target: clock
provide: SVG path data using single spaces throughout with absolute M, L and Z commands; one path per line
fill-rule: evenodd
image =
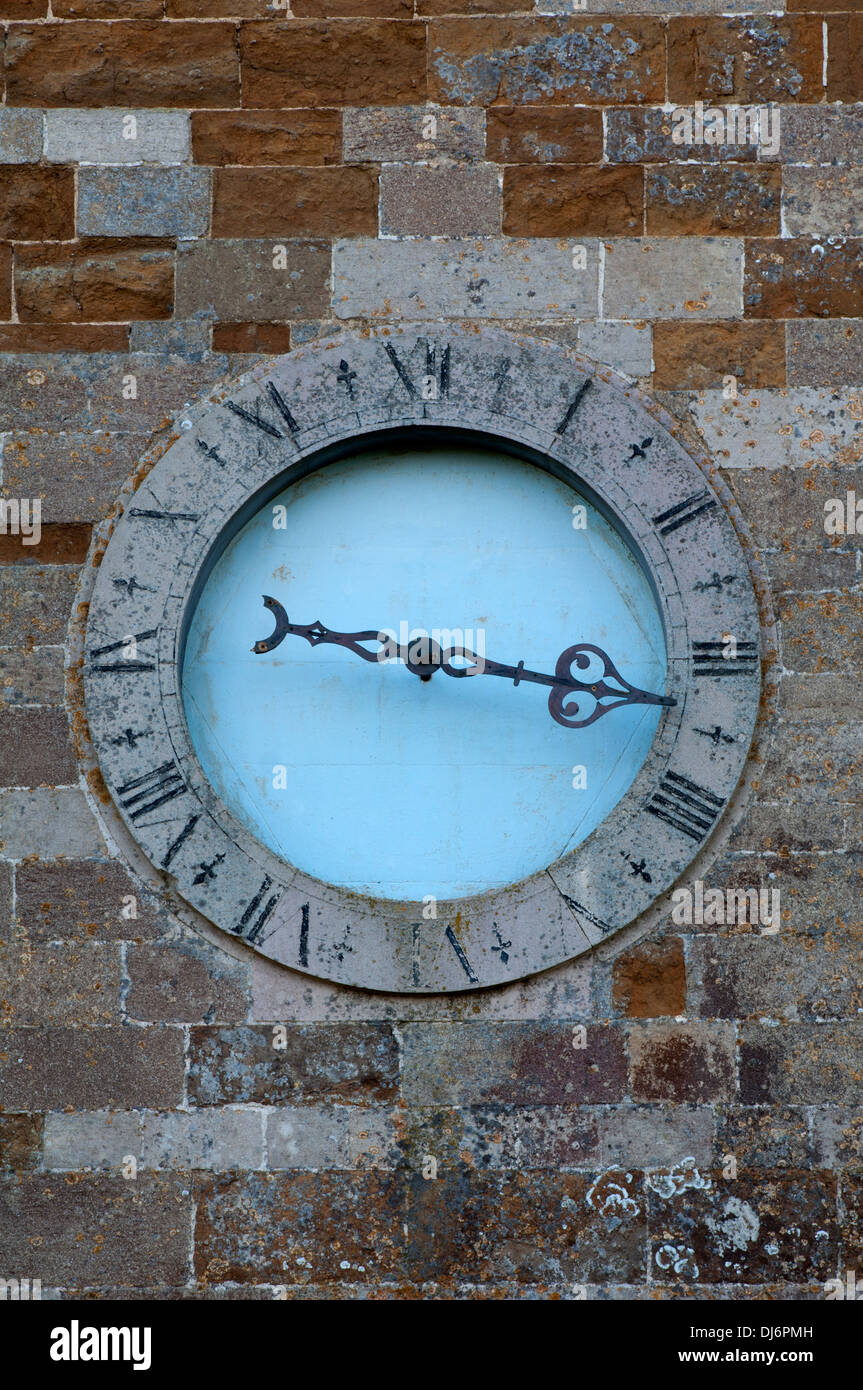
M 82 667 L 91 742 L 116 812 L 172 893 L 248 947 L 295 970 L 363 988 L 421 993 L 473 989 L 514 981 L 583 953 L 633 921 L 675 882 L 718 829 L 745 767 L 760 699 L 759 614 L 748 564 L 731 517 L 707 473 L 633 387 L 560 346 L 500 331 L 427 325 L 334 334 L 260 366 L 185 413 L 167 441 L 142 463 L 111 524 L 90 600 Z

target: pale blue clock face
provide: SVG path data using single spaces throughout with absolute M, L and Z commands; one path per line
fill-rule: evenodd
M 347 649 L 288 636 L 274 651 L 258 656 L 250 648 L 274 630 L 261 596 L 273 595 L 296 625 L 320 621 L 331 630 L 454 635 L 486 659 L 552 673 L 562 650 L 584 641 L 604 649 L 631 686 L 663 694 L 667 660 L 661 620 L 648 580 L 627 544 L 588 502 L 562 482 L 528 462 L 491 450 L 453 445 L 381 448 L 322 468 L 273 499 L 234 536 L 210 574 L 192 617 L 185 650 L 182 696 L 191 739 L 208 780 L 237 819 L 276 854 L 315 877 L 362 893 L 393 899 L 458 898 L 513 883 L 545 867 L 583 841 L 623 796 L 648 754 L 662 710 L 636 703 L 613 710 L 585 729 L 562 728 L 548 713 L 548 689 L 485 675 L 455 680 L 439 670 L 424 684 L 401 663 L 368 663 Z

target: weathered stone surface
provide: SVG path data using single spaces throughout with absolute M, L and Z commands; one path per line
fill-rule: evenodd
M 673 1166 L 689 1160 L 702 1167 L 709 1165 L 713 1151 L 714 1117 L 712 1107 L 683 1105 L 665 1106 L 627 1104 L 608 1108 L 602 1119 L 602 1164 L 618 1166 L 627 1170 L 634 1168 L 650 1169 Z
M 146 434 L 69 432 L 58 434 L 31 431 L 5 435 L 3 446 L 3 484 L 13 495 L 41 497 L 43 522 L 96 520 L 107 513 L 148 442 Z M 119 396 L 123 376 L 134 369 L 128 357 L 118 359 L 117 383 Z
M 414 106 L 349 108 L 343 112 L 344 131 L 343 142 L 345 163 L 380 162 L 405 162 L 449 158 L 458 160 L 481 159 L 485 151 L 485 112 L 474 108 Z
M 75 202 L 74 177 L 71 170 L 35 167 L 14 163 L 0 166 L 0 238 L 30 242 L 67 240 L 74 236 L 74 210 Z
M 239 67 L 232 24 L 145 21 L 119 25 L 82 21 L 74 24 L 18 25 L 8 33 L 5 54 L 7 104 L 18 105 L 101 107 L 106 106 L 219 107 L 239 104 Z
M 321 1029 L 285 1024 L 284 1047 L 273 1046 L 282 1040 L 277 1027 L 193 1028 L 190 1045 L 189 1097 L 195 1104 L 208 1105 L 266 1101 L 270 1104 L 329 1099 L 355 1103 L 394 1100 L 398 1077 L 398 1049 L 393 1030 L 386 1024 L 333 1024 Z
M 335 109 L 303 110 L 283 110 L 204 111 L 191 113 L 191 125 L 194 157 L 197 164 L 212 165 L 324 165 L 340 162 L 342 127 L 341 114 Z
M 739 232 L 749 236 L 780 235 L 781 172 L 777 169 L 746 166 L 710 167 L 696 164 L 649 168 L 645 172 L 646 230 L 649 235 L 690 236 L 713 236 Z
M 95 1109 L 105 1107 L 177 1107 L 183 1096 L 184 1072 L 183 1041 L 181 1029 L 126 1027 L 60 1027 L 47 1029 L 10 1028 L 3 1031 L 0 1058 L 0 1104 L 8 1110 Z
M 682 940 L 678 937 L 668 937 L 657 941 L 648 941 L 619 956 L 614 962 L 613 981 L 613 1002 L 616 1012 L 628 1017 L 646 1018 L 681 1015 L 685 1012 L 686 988 L 686 971 Z
M 787 674 L 781 682 L 779 695 L 781 712 L 785 718 L 807 720 L 813 713 L 828 717 L 840 715 L 858 719 L 863 718 L 863 696 L 856 676 L 846 672 L 811 675 L 807 674 Z
M 7 107 L 0 112 L 0 165 L 9 165 L 21 163 L 38 163 L 42 155 L 43 134 L 42 111 L 23 108 L 16 109 Z
M 101 431 L 149 431 L 166 425 L 189 400 L 211 389 L 214 380 L 226 374 L 228 364 L 225 358 L 208 354 L 205 360 L 165 359 L 141 353 L 100 358 L 93 366 L 90 388 L 90 423 L 102 439 Z M 136 448 L 135 437 L 125 436 L 128 449 Z M 134 379 L 134 395 L 130 394 L 130 377 Z
M 37 1166 L 41 1151 L 43 1120 L 41 1116 L 16 1115 L 2 1115 L 0 1119 L 0 1166 L 6 1173 L 18 1173 L 33 1169 Z
M 138 109 L 130 111 L 127 106 L 113 109 L 76 110 L 48 109 L 45 113 L 45 160 L 49 162 L 89 165 L 147 164 L 166 165 L 180 164 L 190 159 L 190 130 L 188 114 L 181 111 Z
M 287 1278 L 304 1284 L 313 1279 L 336 1282 L 356 1280 L 375 1282 L 391 1277 L 401 1266 L 404 1238 L 402 1230 L 404 1211 L 402 1183 L 391 1175 L 371 1174 L 335 1174 L 245 1175 L 228 1180 L 214 1179 L 200 1183 L 195 1232 L 195 1271 L 202 1284 L 230 1281 L 242 1284 L 269 1282 L 279 1285 Z
M 827 170 L 809 167 L 793 167 L 784 172 L 782 204 L 784 224 L 790 237 L 846 235 L 859 237 L 863 234 L 863 213 L 860 206 L 863 189 L 863 171 L 854 169 Z
M 785 1021 L 854 1018 L 863 1010 L 863 987 L 860 982 L 863 942 L 854 940 L 842 943 L 832 939 L 811 942 L 805 951 L 799 938 L 749 937 L 730 940 L 724 937 L 698 938 L 692 943 L 690 960 L 700 979 L 701 1015 L 710 1018 L 740 1018 L 763 1017 Z
M 241 26 L 240 45 L 243 73 L 243 104 L 252 107 L 310 107 L 370 104 L 395 105 L 423 99 L 426 91 L 426 62 L 425 25 L 417 23 L 390 24 L 385 21 L 357 19 L 331 24 L 324 22 L 279 23 L 271 20 Z
M 128 349 L 133 352 L 150 353 L 162 356 L 177 356 L 193 361 L 198 360 L 209 352 L 211 344 L 211 324 L 204 314 L 195 318 L 179 321 L 136 322 L 130 325 Z
M 828 26 L 828 50 L 826 92 L 829 101 L 858 102 L 863 98 L 863 87 L 856 57 L 863 43 L 863 16 L 859 13 L 832 14 Z
M 653 329 L 654 385 L 657 389 L 722 389 L 725 376 L 735 376 L 739 389 L 758 387 L 782 387 L 785 383 L 785 325 L 759 322 L 696 323 L 656 322 Z
M 160 1114 L 144 1112 L 141 1118 L 141 1164 L 148 1168 L 167 1169 L 171 1168 L 220 1171 L 258 1169 L 264 1165 L 264 1131 L 261 1112 L 251 1109 L 223 1108 L 211 1111 Z
M 0 941 L 8 940 L 11 934 L 13 909 L 13 878 L 11 864 L 0 862 Z
M 16 354 L 82 353 L 127 350 L 129 345 L 129 326 L 124 324 L 48 324 L 8 323 L 0 325 L 0 352 Z
M 62 786 L 77 781 L 77 769 L 70 745 L 68 721 L 64 711 L 51 709 L 26 709 L 0 713 L 0 785 L 11 787 Z
M 174 254 L 171 248 L 153 244 L 98 239 L 70 247 L 23 246 L 17 250 L 15 265 L 15 289 L 19 318 L 37 323 L 47 320 L 69 322 L 93 320 L 103 321 L 169 317 L 173 308 L 174 274 Z
M 836 320 L 793 320 L 786 323 L 787 345 L 788 381 L 791 386 L 824 386 L 863 381 L 863 319 L 846 319 Z
M 380 197 L 380 230 L 383 235 L 419 236 L 466 236 L 499 233 L 501 228 L 501 198 L 498 170 L 489 165 L 438 167 L 416 167 L 401 165 L 386 167 L 381 174 Z
M 80 236 L 109 237 L 192 237 L 205 234 L 209 228 L 210 202 L 210 176 L 207 170 L 193 167 L 155 168 L 81 168 L 78 178 L 77 230 Z
M 105 848 L 95 820 L 81 792 L 76 789 L 59 790 L 38 789 L 0 792 L 0 812 L 2 827 L 0 851 L 8 859 L 25 859 L 35 855 L 45 859 L 64 858 L 83 858 L 104 854 Z
M 746 317 L 786 318 L 827 316 L 841 318 L 853 318 L 863 316 L 863 240 L 835 238 L 824 242 L 803 238 L 789 238 L 781 240 L 752 238 L 746 242 L 743 294 Z
M 761 157 L 774 159 L 786 165 L 808 164 L 819 165 L 854 165 L 863 161 L 863 116 L 858 108 L 822 104 L 811 106 L 802 105 L 780 106 L 779 111 L 781 137 L 779 149 L 771 154 L 764 153 Z
M 727 1283 L 760 1284 L 770 1279 L 778 1265 L 795 1281 L 824 1280 L 834 1273 L 838 1250 L 835 1179 L 828 1173 L 803 1171 L 742 1174 L 728 1181 L 714 1173 L 708 1178 L 683 1176 L 659 1190 L 649 1183 L 653 1277 L 673 1283 Z M 789 1212 L 795 1213 L 793 1227 L 788 1221 Z
M 91 528 L 85 524 L 58 525 L 53 523 L 46 523 L 39 528 L 38 537 L 34 534 L 32 540 L 36 543 L 25 545 L 21 536 L 10 532 L 0 537 L 0 563 L 35 567 L 47 564 L 56 565 L 66 565 L 81 564 L 86 559 L 91 537 Z
M 117 1177 L 83 1177 L 72 1183 L 59 1176 L 37 1174 L 4 1182 L 0 1188 L 3 1227 L 9 1238 L 5 1256 L 9 1267 L 31 1270 L 47 1286 L 108 1283 L 119 1286 L 134 1283 L 141 1287 L 161 1283 L 184 1283 L 187 1277 L 188 1233 L 192 1209 L 190 1193 L 179 1180 L 142 1175 L 134 1182 Z M 134 1263 L 130 1263 L 130 1250 L 135 1252 Z
M 611 318 L 652 319 L 693 318 L 696 314 L 707 320 L 737 317 L 741 311 L 740 277 L 743 242 L 730 238 L 689 238 L 667 237 L 650 240 L 632 237 L 616 240 L 608 244 L 605 265 L 603 314 Z
M 745 1104 L 783 1103 L 806 1104 L 855 1104 L 859 1098 L 859 1079 L 863 1056 L 863 1034 L 859 1020 L 823 1023 L 790 1023 L 777 1026 L 755 1023 L 747 1024 L 741 1029 L 740 1074 L 740 1097 Z
M 800 387 L 793 390 L 741 390 L 736 401 L 726 399 L 720 390 L 701 391 L 691 404 L 692 416 L 721 468 L 755 470 L 760 479 L 768 469 L 852 467 L 863 457 L 863 409 L 859 392 L 853 389 L 819 390 Z M 780 546 L 785 535 L 799 537 L 815 529 L 822 538 L 823 504 L 814 481 L 797 480 L 790 474 L 783 484 L 773 479 L 772 498 L 784 507 L 780 494 L 783 486 L 794 492 L 799 504 L 807 502 L 806 491 L 812 494 L 813 511 L 805 504 L 794 518 L 791 510 L 783 510 L 784 530 L 780 533 L 768 514 L 758 518 L 767 521 L 770 538 L 777 537 Z M 841 495 L 825 490 L 824 497 Z M 740 478 L 740 488 L 747 486 L 744 479 Z
M 833 1105 L 809 1111 L 811 1141 L 815 1164 L 820 1167 L 831 1168 L 859 1168 L 863 1159 L 863 1109 L 859 1106 L 838 1107 Z
M 601 161 L 603 153 L 603 113 L 593 108 L 522 106 L 501 108 L 495 105 L 487 112 L 487 157 L 502 164 L 540 163 L 561 164 L 586 164 Z
M 167 918 L 151 897 L 145 894 L 119 863 L 90 860 L 48 863 L 37 860 L 18 865 L 16 872 L 16 928 L 34 942 L 87 938 L 100 941 L 137 940 L 157 937 L 166 931 Z
M 573 269 L 571 242 L 547 240 L 475 241 L 458 239 L 422 244 L 358 239 L 336 243 L 333 254 L 334 274 L 333 307 L 338 318 L 362 316 L 389 318 L 407 315 L 419 319 L 440 317 L 499 318 L 541 317 L 544 313 L 593 317 L 597 315 L 598 277 L 596 244 L 586 243 L 586 269 Z
M 783 597 L 779 611 L 784 659 L 789 670 L 819 672 L 825 670 L 841 670 L 851 662 L 857 665 L 863 654 L 863 629 L 860 624 L 863 613 L 863 596 L 855 592 L 847 595 L 812 595 L 790 594 Z
M 579 324 L 578 341 L 579 350 L 600 362 L 606 363 L 617 371 L 633 377 L 647 376 L 652 368 L 652 328 L 644 320 L 639 323 L 596 321 Z
M 120 991 L 122 968 L 119 953 L 115 947 L 89 942 L 36 947 L 17 943 L 0 948 L 0 1017 L 4 1025 L 23 1027 L 108 1024 L 120 1022 Z
M 321 316 L 328 309 L 330 257 L 328 246 L 322 242 L 255 240 L 220 240 L 182 243 L 178 248 L 176 314 L 180 318 L 190 318 L 202 311 L 227 322 L 268 322 L 274 319 Z M 286 269 L 274 269 L 274 259 L 277 245 L 283 245 L 286 253 Z
M 130 946 L 127 952 L 126 965 L 130 985 L 125 1004 L 129 1018 L 157 1022 L 232 1022 L 244 1019 L 248 1011 L 248 966 L 193 940 L 162 946 Z
M 746 1107 L 730 1104 L 716 1107 L 717 1134 L 716 1139 L 717 1152 L 725 1159 L 725 1155 L 733 1156 L 740 1170 L 756 1168 L 779 1169 L 817 1167 L 825 1166 L 813 1155 L 806 1110 L 803 1106 L 766 1106 Z
M 377 231 L 378 181 L 375 170 L 343 167 L 338 168 L 258 169 L 218 169 L 214 176 L 213 235 L 217 237 L 257 236 L 269 233 L 275 236 L 344 236 L 373 234 Z
M 272 1170 L 293 1169 L 312 1169 L 395 1168 L 399 1159 L 393 1111 L 355 1106 L 306 1106 L 269 1110 L 266 1114 L 266 1139 L 267 1167 Z
M 467 105 L 535 103 L 539 105 L 662 101 L 664 97 L 664 49 L 660 22 L 650 19 L 623 19 L 602 25 L 591 19 L 569 17 L 565 20 L 522 18 L 449 19 L 433 21 L 429 29 L 429 94 L 433 100 L 454 101 Z
M 140 1113 L 106 1110 L 71 1113 L 49 1113 L 44 1119 L 43 1167 L 50 1171 L 70 1171 L 74 1172 L 120 1170 L 130 1157 L 138 1161 L 141 1153 L 141 1138 L 142 1118 Z
M 212 338 L 214 351 L 233 353 L 256 353 L 270 354 L 283 353 L 290 350 L 292 334 L 292 325 L 281 323 L 229 323 L 213 325 Z
M 505 168 L 503 182 L 503 231 L 510 236 L 602 236 L 641 235 L 644 230 L 644 177 L 642 169 L 636 166 L 574 166 L 551 164 L 538 168 L 531 166 Z
M 702 101 L 719 102 L 759 103 L 781 101 L 818 101 L 821 95 L 822 52 L 821 21 L 814 15 L 772 15 L 768 16 L 683 18 L 671 18 L 668 28 L 668 99 L 674 103 Z
M 758 144 L 753 141 L 738 142 L 736 124 L 728 125 L 728 108 L 715 98 L 711 105 L 723 112 L 722 139 L 716 144 L 678 142 L 673 138 L 676 128 L 673 109 L 663 107 L 638 107 L 616 106 L 605 111 L 605 157 L 612 162 L 660 163 L 696 161 L 700 164 L 753 162 L 758 156 Z M 748 125 L 745 134 L 751 132 Z
M 630 1088 L 633 1099 L 645 1101 L 685 1101 L 697 1103 L 732 1097 L 735 1092 L 735 1042 L 733 1028 L 723 1023 L 708 1024 L 676 1023 L 632 1025 L 629 1030 Z
M 601 1024 L 586 1024 L 586 1045 L 581 1047 L 573 1025 L 558 1023 L 526 1025 L 517 1023 L 447 1024 L 412 1024 L 405 1029 L 402 1085 L 405 1098 L 413 1105 L 455 1105 L 497 1102 L 519 1104 L 591 1104 L 621 1100 L 625 1083 L 625 1063 L 622 1037 L 616 1028 Z

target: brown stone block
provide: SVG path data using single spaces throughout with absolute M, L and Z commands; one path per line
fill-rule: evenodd
M 640 166 L 597 166 L 543 165 L 506 168 L 504 172 L 503 197 L 503 230 L 506 235 L 538 237 L 640 235 L 644 228 L 644 175 Z
M 80 564 L 85 560 L 89 547 L 92 528 L 86 524 L 42 523 L 38 544 L 24 546 L 20 535 L 0 534 L 0 564 L 59 564 L 63 565 Z
M 861 72 L 860 55 L 863 48 L 863 13 L 833 14 L 827 22 L 828 31 L 827 100 L 853 103 L 863 100 L 863 72 Z M 849 5 L 842 8 L 857 9 L 857 5 Z
M 398 1275 L 403 1263 L 405 1203 L 403 1179 L 383 1174 L 313 1173 L 268 1175 L 251 1173 L 236 1177 L 202 1180 L 196 1193 L 195 1272 L 204 1285 L 231 1282 L 246 1284 L 322 1281 L 375 1283 Z
M 122 19 L 159 19 L 163 16 L 164 0 L 52 0 L 52 13 L 55 19 L 92 19 L 99 20 Z
M 740 387 L 781 387 L 785 385 L 785 325 L 765 322 L 694 323 L 658 321 L 653 330 L 654 386 L 658 389 L 715 389 L 723 386 L 723 378 L 729 374 L 735 376 Z
M 112 1176 L 66 1173 L 53 1175 L 35 1174 L 5 1182 L 0 1189 L 0 1224 L 8 1236 L 5 1253 L 9 1269 L 32 1271 L 29 1277 L 41 1279 L 43 1287 L 67 1288 L 85 1284 L 147 1287 L 158 1284 L 184 1284 L 188 1276 L 188 1249 L 192 1202 L 187 1183 L 175 1176 L 140 1174 L 134 1182 Z
M 51 645 L 64 640 L 78 577 L 77 570 L 70 567 L 37 567 L 0 565 L 0 647 L 9 646 Z
M 0 0 L 0 20 L 27 20 L 43 18 L 47 15 L 47 0 Z
M 291 334 L 290 324 L 285 323 L 229 323 L 213 325 L 213 351 L 233 353 L 285 353 L 290 350 Z
M 126 1002 L 127 1013 L 130 1018 L 156 1022 L 185 1022 L 240 1021 L 247 1016 L 249 1004 L 248 966 L 198 941 L 173 942 L 168 946 L 130 946 L 127 951 L 127 973 L 131 983 Z
M 8 1110 L 96 1109 L 101 1107 L 124 1108 L 146 1107 L 169 1108 L 179 1105 L 183 1096 L 184 1076 L 183 1038 L 180 1028 L 115 1027 L 7 1028 L 0 1033 L 0 1106 Z
M 68 721 L 64 711 L 49 709 L 28 709 L 0 712 L 0 785 L 24 787 L 44 785 L 68 785 L 77 781 L 77 767 L 70 747 Z
M 407 1273 L 418 1282 L 443 1277 L 445 1282 L 539 1284 L 619 1280 L 628 1283 L 643 1278 L 647 1234 L 642 1174 L 612 1168 L 600 1177 L 583 1174 L 497 1174 L 469 1171 L 457 1177 L 444 1176 L 427 1183 L 417 1176 L 412 1183 L 408 1204 Z
M 125 324 L 31 324 L 13 323 L 0 326 L 0 352 L 21 353 L 60 353 L 127 352 L 129 344 L 129 326 Z M 0 248 L 0 288 L 3 284 L 2 252 Z M 2 314 L 2 299 L 0 299 L 0 314 Z
M 0 318 L 9 318 L 11 314 L 12 248 L 6 245 L 0 245 Z M 8 330 L 0 325 L 0 345 L 2 345 L 2 334 Z
M 13 898 L 12 867 L 9 863 L 0 861 L 0 941 L 10 939 L 12 923 L 12 902 Z M 5 679 L 0 689 L 5 689 Z M 4 666 L 7 661 L 4 654 Z
M 251 23 L 240 28 L 244 107 L 399 104 L 423 99 L 426 93 L 426 27 L 418 23 L 394 23 L 371 20 L 348 20 L 335 25 L 325 22 Z
M 805 1107 L 781 1106 L 767 1106 L 749 1107 L 733 1103 L 716 1107 L 717 1130 L 716 1137 L 716 1152 L 733 1154 L 739 1168 L 790 1168 L 829 1167 L 833 1165 L 819 1162 L 814 1157 Z
M 300 18 L 322 19 L 331 18 L 335 19 L 358 17 L 409 20 L 413 18 L 413 0 L 292 0 L 292 13 Z
M 235 26 L 225 23 L 143 21 L 116 24 L 82 21 L 34 26 L 15 26 L 8 31 L 5 50 L 6 100 L 10 106 L 86 107 L 123 106 L 188 107 L 192 106 L 223 107 L 239 104 L 239 67 L 235 45 Z
M 780 235 L 781 171 L 777 168 L 762 168 L 750 166 L 712 167 L 701 165 L 680 165 L 647 169 L 646 175 L 646 223 L 648 235 L 715 235 L 738 232 L 750 236 Z
M 683 1014 L 686 1006 L 686 973 L 682 938 L 672 936 L 662 940 L 643 943 L 615 960 L 613 970 L 613 1004 L 616 1011 L 629 1017 L 664 1017 Z
M 665 51 L 662 24 L 655 18 L 612 19 L 599 25 L 592 17 L 561 19 L 511 18 L 442 19 L 429 25 L 429 94 L 432 99 L 469 105 L 584 104 L 663 102 L 665 95 Z
M 672 17 L 668 22 L 668 100 L 679 104 L 702 100 L 706 103 L 818 102 L 822 97 L 822 43 L 821 20 L 814 15 L 798 16 L 751 15 L 744 17 L 704 16 Z
M 43 1121 L 41 1116 L 19 1115 L 0 1115 L 0 1170 L 13 1173 L 31 1170 L 37 1166 L 40 1157 Z
M 398 1046 L 390 1024 L 350 1024 L 286 1025 L 286 1046 L 278 1050 L 273 1047 L 273 1027 L 192 1028 L 189 1094 L 195 1104 L 204 1105 L 263 1102 L 270 1104 L 327 1099 L 356 1103 L 395 1101 L 398 1084 Z
M 476 164 L 467 166 L 421 167 L 406 165 L 385 168 L 381 174 L 380 227 L 382 234 L 433 236 L 484 235 L 500 233 L 501 203 L 498 172 L 493 166 Z
M 268 0 L 165 0 L 165 12 L 168 19 L 186 18 L 191 19 L 216 19 L 225 18 L 258 19 L 272 18 L 275 12 Z
M 773 1103 L 802 1104 L 855 1104 L 859 1102 L 861 1073 L 863 1069 L 863 1026 L 859 1020 L 838 1022 L 773 1024 L 747 1023 L 740 1030 L 740 1099 L 745 1104 L 757 1105 Z
M 301 166 L 339 163 L 341 159 L 341 113 L 336 110 L 295 110 L 282 111 L 254 110 L 228 112 L 214 111 L 192 112 L 191 123 L 193 152 L 196 163 L 207 165 L 262 165 Z
M 120 321 L 170 318 L 174 296 L 174 251 L 167 245 L 108 239 L 88 241 L 55 247 L 27 246 L 17 248 L 15 260 L 15 286 L 19 319 L 43 323 L 47 320 L 73 321 Z
M 652 1278 L 673 1285 L 702 1283 L 761 1285 L 775 1279 L 778 1271 L 791 1283 L 823 1281 L 835 1273 L 839 1249 L 835 1176 L 827 1172 L 800 1171 L 760 1172 L 752 1177 L 743 1172 L 734 1178 L 691 1176 L 672 1170 L 666 1179 L 653 1174 L 648 1185 L 652 1252 Z
M 855 1018 L 863 1013 L 863 941 L 790 937 L 748 936 L 729 939 L 724 937 L 699 937 L 693 944 L 693 962 L 701 978 L 701 1016 L 733 1019 L 759 1017 L 793 1021 L 798 1019 Z
M 853 238 L 824 241 L 806 238 L 764 240 L 753 238 L 745 242 L 744 311 L 749 318 L 832 317 L 853 318 L 863 314 L 863 239 Z
M 413 1024 L 406 1026 L 404 1040 L 403 1089 L 408 1102 L 415 1105 L 462 1105 L 494 1102 L 514 1104 L 598 1104 L 621 1100 L 625 1090 L 625 1056 L 622 1036 L 616 1027 L 586 1022 L 583 1035 L 574 1035 L 574 1023 L 475 1023 Z
M 599 162 L 603 153 L 603 124 L 601 111 L 589 108 L 531 107 L 491 108 L 487 114 L 487 157 L 502 164 L 541 163 L 554 164 Z
M 733 1027 L 723 1024 L 664 1023 L 631 1027 L 629 1037 L 631 1092 L 637 1100 L 702 1102 L 734 1096 L 736 1060 Z
M 37 860 L 23 863 L 16 867 L 16 928 L 35 942 L 65 938 L 109 941 L 149 939 L 162 935 L 169 921 L 154 901 L 144 895 L 120 864 L 91 861 L 42 862 Z M 123 909 L 131 907 L 130 899 L 134 900 L 135 917 L 123 916 Z
M 72 169 L 22 164 L 0 165 L 0 236 L 19 241 L 55 241 L 73 238 L 75 234 L 75 208 L 74 175 Z
M 40 1027 L 74 1025 L 100 1025 L 120 1022 L 120 993 L 123 971 L 118 947 L 90 942 L 78 942 L 39 946 L 15 942 L 0 948 L 0 1016 L 4 1025 Z
M 315 236 L 377 235 L 378 180 L 376 171 L 365 168 L 342 166 L 338 168 L 260 169 L 217 169 L 214 180 L 213 237 L 236 237 L 269 235 Z

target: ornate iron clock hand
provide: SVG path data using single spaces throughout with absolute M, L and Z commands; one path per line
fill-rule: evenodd
M 433 640 L 426 638 L 407 644 L 398 644 L 379 631 L 371 629 L 349 633 L 337 632 L 326 628 L 319 620 L 309 625 L 292 624 L 283 606 L 271 596 L 264 596 L 264 604 L 275 614 L 276 626 L 270 638 L 257 641 L 252 648 L 254 653 L 265 654 L 277 648 L 288 634 L 302 637 L 313 646 L 326 643 L 345 647 L 371 663 L 396 658 L 402 661 L 410 671 L 427 682 L 437 670 L 458 678 L 480 675 L 497 676 L 512 680 L 516 687 L 522 682 L 550 686 L 548 709 L 555 721 L 566 727 L 579 728 L 588 726 L 613 709 L 630 704 L 674 706 L 676 699 L 638 689 L 625 680 L 607 654 L 597 646 L 589 643 L 577 644 L 564 650 L 557 661 L 554 674 L 532 671 L 521 661 L 515 666 L 490 661 L 463 647 L 450 647 L 444 650 Z M 575 691 L 593 699 L 594 707 L 587 717 L 577 718 L 582 711 L 578 701 L 565 703 Z M 602 670 L 582 681 L 572 675 L 573 666 L 586 673 L 595 661 L 602 664 Z M 453 660 L 460 657 L 475 664 L 467 667 L 453 667 Z M 369 651 L 362 643 L 377 642 L 379 651 Z

